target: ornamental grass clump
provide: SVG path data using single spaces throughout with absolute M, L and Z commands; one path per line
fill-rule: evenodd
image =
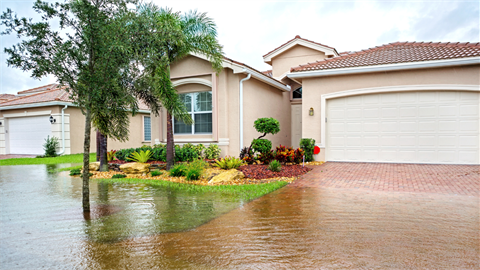
M 235 157 L 230 157 L 228 156 L 226 157 L 216 161 L 213 165 L 222 169 L 227 170 L 232 169 L 236 169 L 243 165 L 243 160 L 240 159 Z
M 274 160 L 269 164 L 268 169 L 273 172 L 280 172 L 282 168 L 282 166 L 280 162 L 276 160 Z
M 114 174 L 112 177 L 112 179 L 121 178 L 126 178 L 126 175 L 122 174 Z
M 178 165 L 174 165 L 169 171 L 170 176 L 178 177 L 187 175 L 186 174 L 187 168 L 188 167 L 184 164 L 176 164 Z
M 81 173 L 81 169 L 72 169 L 71 171 L 70 169 L 70 174 L 68 175 L 73 176 L 80 175 Z
M 153 154 L 154 153 L 149 150 L 145 150 L 147 151 L 140 150 L 131 154 L 128 159 L 134 161 L 141 163 L 146 163 L 151 158 Z
M 198 180 L 202 175 L 206 166 L 206 163 L 202 160 L 196 160 L 192 162 L 188 165 L 185 175 L 186 179 L 187 180 Z
M 153 171 L 150 172 L 150 173 L 152 177 L 159 176 L 163 174 L 163 173 L 157 170 Z

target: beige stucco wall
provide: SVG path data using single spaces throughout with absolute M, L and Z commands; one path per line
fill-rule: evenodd
M 317 144 L 321 144 L 321 95 L 331 93 L 357 89 L 381 87 L 395 86 L 445 84 L 450 84 L 479 85 L 480 81 L 480 65 L 474 65 L 470 66 L 442 68 L 386 72 L 324 77 L 303 79 L 303 104 L 302 117 L 303 121 L 302 136 L 305 138 L 311 138 L 315 139 Z M 315 112 L 314 116 L 308 116 L 308 110 L 311 106 Z M 323 150 L 316 159 L 325 160 L 324 152 Z
M 125 148 L 140 147 L 145 144 L 150 145 L 150 142 L 143 142 L 143 120 L 142 116 L 148 116 L 150 114 L 140 113 L 133 117 L 130 115 L 130 125 L 129 140 L 126 142 L 120 142 L 109 138 L 107 142 L 107 150 L 117 150 Z M 70 128 L 71 132 L 70 136 L 71 146 L 71 152 L 74 154 L 83 152 L 85 125 L 85 119 L 80 109 L 74 107 L 70 107 L 65 110 L 70 116 Z M 90 152 L 96 152 L 96 130 L 92 127 L 90 147 Z
M 322 60 L 326 58 L 325 54 L 322 52 L 299 45 L 297 45 L 286 51 L 272 58 L 272 71 L 274 77 L 278 77 L 289 71 L 293 67 L 311 62 Z
M 195 57 L 188 57 L 171 66 L 172 82 L 187 79 L 201 79 L 212 82 L 212 87 L 216 85 L 213 104 L 213 120 L 218 123 L 211 134 L 197 135 L 176 135 L 173 140 L 179 144 L 190 142 L 196 144 L 201 143 L 207 146 L 211 143 L 219 145 L 222 151 L 221 156 L 238 156 L 240 151 L 239 108 L 239 83 L 241 79 L 246 78 L 246 74 L 234 74 L 231 69 L 226 68 L 212 77 L 213 71 L 209 62 Z M 260 134 L 253 128 L 253 122 L 259 117 L 274 117 L 281 122 L 281 133 L 267 137 L 276 145 L 281 144 L 290 145 L 290 93 L 281 91 L 255 79 L 251 79 L 244 82 L 244 145 L 248 146 L 253 138 L 257 138 Z M 162 112 L 160 116 L 152 119 L 153 141 L 166 142 L 166 113 Z M 200 91 L 214 91 L 211 87 L 197 83 L 190 83 L 175 87 L 179 93 L 186 93 Z

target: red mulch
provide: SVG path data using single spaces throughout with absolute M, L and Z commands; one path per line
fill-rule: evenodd
M 132 161 L 126 161 L 118 160 L 115 160 L 107 162 L 110 164 L 121 164 L 132 163 Z M 166 164 L 166 162 L 156 161 L 149 161 L 146 163 L 153 164 Z
M 300 165 L 286 165 L 282 166 L 282 170 L 279 172 L 273 172 L 268 169 L 268 165 L 250 165 L 246 166 L 242 166 L 237 169 L 243 172 L 246 178 L 261 179 L 281 177 L 294 177 L 302 175 L 306 173 L 311 170 L 311 168 L 303 167 Z

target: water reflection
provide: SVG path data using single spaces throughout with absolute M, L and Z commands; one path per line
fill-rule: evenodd
M 478 255 L 479 197 L 456 196 L 422 193 L 415 194 L 341 190 L 329 188 L 305 188 L 288 186 L 245 205 L 240 200 L 215 194 L 190 194 L 144 185 L 114 184 L 92 181 L 91 186 L 92 213 L 84 218 L 81 211 L 81 179 L 68 177 L 67 173 L 52 174 L 47 166 L 0 166 L 0 265 L 2 269 L 204 269 L 410 269 L 475 269 L 479 263 Z

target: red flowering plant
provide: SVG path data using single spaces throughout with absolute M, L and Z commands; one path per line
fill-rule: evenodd
M 297 164 L 298 164 L 302 163 L 304 155 L 305 155 L 305 151 L 303 149 L 299 148 L 298 147 L 295 151 L 294 158 L 294 163 Z
M 284 164 L 285 164 L 288 162 L 294 162 L 295 156 L 295 152 L 292 147 L 288 147 L 281 145 L 278 147 L 276 147 L 275 158 L 278 161 Z
M 107 154 L 107 161 L 109 162 L 115 160 L 117 160 L 115 156 L 115 152 L 116 154 L 117 150 L 110 150 L 112 151 L 108 151 Z
M 268 164 L 275 159 L 275 155 L 273 151 L 271 150 L 267 152 L 264 152 L 258 155 L 257 158 L 263 164 Z

